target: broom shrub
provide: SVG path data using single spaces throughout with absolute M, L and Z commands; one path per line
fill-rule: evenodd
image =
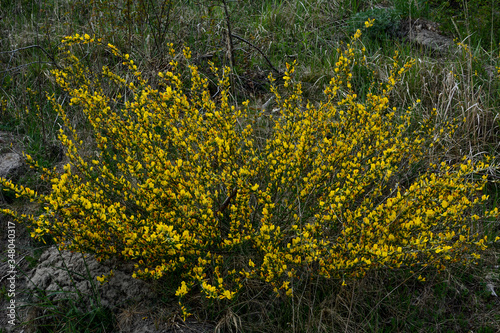
M 482 218 L 497 215 L 497 210 L 485 211 L 480 207 L 487 197 L 480 194 L 487 178 L 480 176 L 488 166 L 486 162 L 467 159 L 455 164 L 429 161 L 425 148 L 436 144 L 441 130 L 433 127 L 432 117 L 417 124 L 412 123 L 411 110 L 402 110 L 390 105 L 391 91 L 411 67 L 413 61 L 403 62 L 396 53 L 390 76 L 383 82 L 374 82 L 367 96 L 358 96 L 352 84 L 352 69 L 356 66 L 372 70 L 366 61 L 358 29 L 349 43 L 339 50 L 333 78 L 325 88 L 323 102 L 314 104 L 303 100 L 301 86 L 293 77 L 295 63 L 287 65 L 282 88 L 270 77 L 276 102 L 274 112 L 256 111 L 245 101 L 240 107 L 229 102 L 229 68 L 219 69 L 212 65 L 219 93 L 212 97 L 208 82 L 194 65 L 189 65 L 190 50 L 184 49 L 182 58 L 170 47 L 171 60 L 167 71 L 158 73 L 158 84 L 151 85 L 128 55 L 94 37 L 74 35 L 62 40 L 67 51 L 63 69 L 52 70 L 56 83 L 69 95 L 70 105 L 64 105 L 54 96 L 47 96 L 65 123 L 59 134 L 69 162 L 60 170 L 42 168 L 27 154 L 26 159 L 52 186 L 50 193 L 39 193 L 1 178 L 4 189 L 39 202 L 44 209 L 36 216 L 25 216 L 7 208 L 0 211 L 31 225 L 33 237 L 51 236 L 62 249 L 94 254 L 100 260 L 115 258 L 135 264 L 134 277 L 148 280 L 177 275 L 180 280 L 175 293 L 180 301 L 191 292 L 200 291 L 207 298 L 225 302 L 235 298 L 248 282 L 257 280 L 272 288 L 278 296 L 294 297 L 294 286 L 303 279 L 316 276 L 346 283 L 376 269 L 413 269 L 427 265 L 441 270 L 453 263 L 468 263 L 477 260 L 488 239 L 471 230 Z M 94 44 L 120 59 L 128 75 L 120 75 L 106 66 L 98 73 L 90 71 L 70 50 Z M 71 121 L 70 110 L 82 111 L 91 130 L 91 145 Z M 188 63 L 189 80 L 184 81 L 178 73 L 183 63 Z M 119 93 L 110 93 L 109 86 L 118 87 Z M 189 311 L 180 303 L 185 316 Z

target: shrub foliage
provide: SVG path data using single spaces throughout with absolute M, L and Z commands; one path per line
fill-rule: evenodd
M 411 110 L 400 110 L 390 105 L 391 91 L 413 63 L 403 63 L 396 54 L 390 77 L 384 82 L 374 82 L 370 94 L 358 97 L 351 82 L 354 66 L 369 67 L 365 60 L 358 30 L 350 43 L 340 50 L 334 76 L 324 90 L 324 101 L 315 105 L 301 99 L 301 84 L 293 81 L 294 64 L 288 65 L 284 80 L 285 95 L 274 83 L 271 88 L 277 101 L 274 112 L 256 111 L 246 102 L 240 107 L 229 105 L 229 68 L 212 70 L 218 78 L 218 93 L 212 97 L 207 79 L 202 78 L 195 65 L 189 65 L 190 81 L 183 81 L 178 74 L 180 62 L 172 60 L 168 71 L 160 73 L 157 86 L 148 83 L 128 55 L 87 35 L 66 37 L 63 41 L 68 50 L 64 69 L 52 71 L 56 81 L 70 96 L 70 106 L 61 104 L 53 95 L 48 97 L 65 123 L 59 135 L 69 161 L 61 171 L 39 168 L 53 187 L 50 193 L 44 195 L 1 178 L 4 188 L 40 202 L 44 209 L 38 216 L 22 216 L 7 208 L 0 211 L 30 223 L 33 237 L 51 235 L 62 249 L 93 253 L 101 260 L 112 257 L 136 264 L 134 276 L 145 279 L 176 275 L 180 277 L 176 294 L 181 299 L 193 289 L 201 290 L 208 299 L 231 300 L 252 279 L 268 284 L 279 295 L 294 296 L 294 286 L 306 277 L 318 276 L 346 282 L 371 270 L 431 266 L 441 269 L 454 262 L 468 262 L 478 257 L 477 251 L 485 248 L 485 239 L 470 231 L 472 224 L 480 218 L 477 208 L 487 198 L 478 194 L 485 182 L 479 175 L 488 165 L 465 159 L 457 164 L 427 162 L 426 148 L 438 140 L 430 119 L 411 125 Z M 70 50 L 88 44 L 97 44 L 122 62 L 130 73 L 123 77 L 105 66 L 100 73 L 91 73 Z M 72 124 L 68 109 L 81 108 L 92 130 L 92 143 L 84 142 L 79 131 Z M 109 86 L 119 86 L 121 93 L 109 93 Z M 27 155 L 28 162 L 36 169 L 38 164 Z M 189 50 L 185 49 L 183 58 L 189 63 Z

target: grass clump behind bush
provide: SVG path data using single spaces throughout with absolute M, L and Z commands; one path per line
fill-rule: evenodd
M 370 69 L 359 41 L 362 32 L 358 30 L 344 49 L 339 49 L 333 77 L 324 90 L 324 100 L 314 105 L 303 100 L 301 85 L 293 80 L 294 64 L 287 65 L 283 87 L 271 86 L 276 99 L 276 112 L 254 111 L 245 103 L 241 106 L 229 105 L 229 68 L 211 68 L 217 79 L 217 93 L 211 94 L 206 80 L 194 65 L 189 65 L 190 51 L 185 49 L 183 58 L 190 71 L 190 82 L 187 86 L 177 73 L 182 65 L 171 48 L 169 69 L 159 74 L 158 85 L 152 85 L 145 80 L 134 61 L 114 47 L 88 35 L 74 35 L 63 39 L 68 49 L 64 67 L 52 71 L 58 85 L 70 95 L 71 106 L 64 106 L 53 96 L 48 97 L 66 125 L 59 136 L 69 159 L 62 172 L 43 169 L 45 179 L 52 184 L 52 192 L 44 195 L 1 178 L 2 186 L 43 204 L 44 212 L 37 216 L 21 216 L 8 208 L 0 211 L 20 220 L 28 220 L 35 238 L 50 234 L 61 248 L 96 254 L 98 259 L 116 258 L 135 264 L 134 277 L 145 279 L 179 276 L 175 294 L 180 298 L 183 315 L 190 312 L 182 301 L 192 292 L 224 304 L 246 297 L 240 292 L 254 280 L 273 289 L 277 296 L 295 297 L 305 281 L 318 277 L 332 279 L 343 285 L 374 270 L 406 268 L 411 271 L 427 266 L 442 270 L 452 263 L 468 263 L 476 260 L 487 241 L 470 230 L 480 217 L 497 216 L 497 210 L 483 212 L 479 207 L 488 198 L 480 195 L 485 179 L 480 176 L 489 165 L 465 159 L 457 164 L 428 162 L 425 149 L 438 141 L 431 117 L 416 125 L 411 123 L 410 112 L 393 107 L 390 102 L 392 90 L 412 66 L 412 62 L 402 63 L 396 53 L 390 74 L 385 82 L 373 82 L 367 96 L 358 96 L 352 83 L 353 67 Z M 120 59 L 130 73 L 121 77 L 106 66 L 100 73 L 92 72 L 70 51 L 72 47 L 94 44 Z M 68 115 L 76 109 L 83 111 L 92 134 L 92 145 L 83 141 Z M 35 169 L 38 164 L 27 155 L 27 159 Z

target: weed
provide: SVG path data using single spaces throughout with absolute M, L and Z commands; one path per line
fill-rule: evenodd
M 357 29 L 361 28 L 368 19 L 374 19 L 374 24 L 367 32 L 366 36 L 364 38 L 368 40 L 376 40 L 381 41 L 389 39 L 394 39 L 395 37 L 399 37 L 401 18 L 401 13 L 395 8 L 374 8 L 358 12 L 349 19 L 347 31 L 354 33 Z

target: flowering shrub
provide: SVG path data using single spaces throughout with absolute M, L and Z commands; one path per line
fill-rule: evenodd
M 434 144 L 432 121 L 410 130 L 410 112 L 390 107 L 390 92 L 413 63 L 402 63 L 396 54 L 390 78 L 384 83 L 372 85 L 372 92 L 363 97 L 357 96 L 351 83 L 353 66 L 368 66 L 357 43 L 361 34 L 358 30 L 344 50 L 340 50 L 334 76 L 324 91 L 325 100 L 317 105 L 301 100 L 301 84 L 293 81 L 294 64 L 288 65 L 283 82 L 290 92 L 286 98 L 273 86 L 279 113 L 253 112 L 246 101 L 241 108 L 229 105 L 228 94 L 229 78 L 212 65 L 220 90 L 220 99 L 214 100 L 196 66 L 190 66 L 190 83 L 186 86 L 176 73 L 180 64 L 176 61 L 170 61 L 171 70 L 158 74 L 161 83 L 155 88 L 148 84 L 129 56 L 89 36 L 74 35 L 63 40 L 67 46 L 97 43 L 122 60 L 134 77 L 129 80 L 104 67 L 99 75 L 92 75 L 69 50 L 65 69 L 52 71 L 57 82 L 71 97 L 71 105 L 81 108 L 92 128 L 95 156 L 85 154 L 89 149 L 71 124 L 67 111 L 53 96 L 48 96 L 66 124 L 58 136 L 66 148 L 69 161 L 61 172 L 43 169 L 44 177 L 52 183 L 52 193 L 42 195 L 1 178 L 4 187 L 41 203 L 45 211 L 37 216 L 21 216 L 7 208 L 1 211 L 33 225 L 33 237 L 52 236 L 62 249 L 93 253 L 101 260 L 113 257 L 135 263 L 134 278 L 157 278 L 174 273 L 182 278 L 176 294 L 181 298 L 196 286 L 209 298 L 231 300 L 248 280 L 260 280 L 271 286 L 277 294 L 293 296 L 295 282 L 306 274 L 347 281 L 362 276 L 369 270 L 427 265 L 441 269 L 452 262 L 467 262 L 478 257 L 477 250 L 485 249 L 485 240 L 470 232 L 471 222 L 479 219 L 473 209 L 487 198 L 478 194 L 485 182 L 476 177 L 488 165 L 464 159 L 456 165 L 425 163 L 425 147 Z M 126 94 L 106 94 L 103 86 L 118 85 Z M 37 168 L 37 163 L 27 156 L 28 163 Z M 189 60 L 189 49 L 184 49 L 184 57 Z

